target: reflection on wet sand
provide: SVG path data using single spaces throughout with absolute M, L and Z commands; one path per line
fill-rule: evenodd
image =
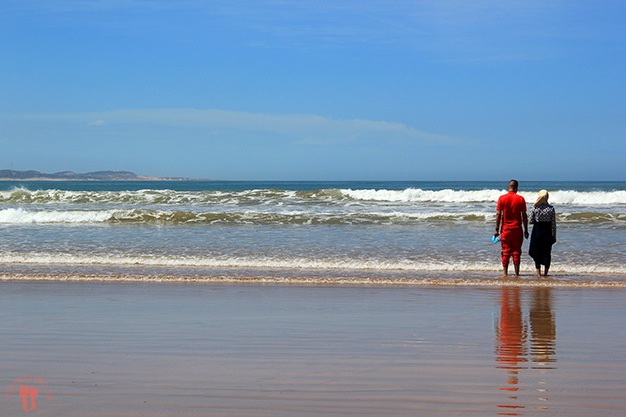
M 551 296 L 549 288 L 534 289 L 533 300 L 529 316 L 531 332 L 531 349 L 532 361 L 541 369 L 545 369 L 548 364 L 556 362 L 555 353 L 556 331 L 556 325 L 551 306 Z
M 506 370 L 508 377 L 505 385 L 498 389 L 507 393 L 507 403 L 497 405 L 499 410 L 498 415 L 523 415 L 522 410 L 527 407 L 519 400 L 519 391 L 524 391 L 520 386 L 520 371 L 527 369 L 539 369 L 543 373 L 548 369 L 556 369 L 553 365 L 556 361 L 555 353 L 556 331 L 556 325 L 551 306 L 551 296 L 549 288 L 538 288 L 534 290 L 528 319 L 525 321 L 520 298 L 520 287 L 503 287 L 501 291 L 500 314 L 495 326 L 496 344 L 496 368 Z M 542 379 L 536 389 L 540 394 L 537 400 L 543 402 L 548 401 L 546 381 Z M 535 405 L 534 409 L 547 409 L 547 406 Z M 526 347 L 528 338 L 530 342 L 530 348 Z M 530 367 L 526 364 L 529 360 L 533 363 Z

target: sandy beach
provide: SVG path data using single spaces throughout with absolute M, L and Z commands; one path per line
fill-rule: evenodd
M 169 416 L 192 415 L 231 416 L 330 416 L 573 415 L 598 416 L 621 415 L 626 409 L 623 393 L 626 386 L 626 308 L 623 289 L 589 289 L 557 288 L 310 285 L 292 285 L 3 281 L 1 287 L 4 344 L 1 355 L 5 396 L 0 405 L 3 416 L 23 413 L 18 390 L 20 383 L 40 388 L 36 403 L 38 416 Z M 23 376 L 11 393 L 10 383 Z

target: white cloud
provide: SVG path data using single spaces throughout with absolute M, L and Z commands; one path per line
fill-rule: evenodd
M 424 132 L 401 123 L 394 122 L 353 119 L 349 120 L 339 120 L 316 115 L 281 115 L 230 111 L 213 109 L 209 110 L 183 109 L 128 109 L 107 112 L 87 113 L 31 114 L 12 117 L 14 121 L 21 120 L 39 121 L 43 123 L 71 130 L 78 129 L 82 126 L 104 126 L 112 132 L 131 131 L 135 134 L 149 135 L 157 131 L 162 138 L 165 130 L 173 135 L 184 135 L 189 132 L 206 134 L 215 140 L 240 139 L 269 139 L 303 145 L 357 144 L 364 143 L 389 143 L 439 145 L 459 144 L 460 140 L 452 137 Z

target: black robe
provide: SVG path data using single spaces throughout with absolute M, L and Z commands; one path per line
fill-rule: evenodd
M 529 248 L 529 255 L 534 259 L 536 267 L 538 270 L 540 265 L 550 266 L 551 260 L 551 252 L 553 243 L 552 228 L 552 222 L 535 222 L 532 230 Z

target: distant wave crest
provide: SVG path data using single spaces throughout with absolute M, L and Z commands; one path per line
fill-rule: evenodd
M 498 198 L 503 194 L 503 190 L 481 190 L 469 191 L 448 189 L 435 191 L 409 188 L 402 190 L 354 190 L 346 189 L 340 191 L 346 196 L 355 200 L 387 202 L 436 203 L 480 203 L 497 202 Z M 568 191 L 551 191 L 550 196 L 550 203 L 557 205 L 597 206 L 614 205 L 626 205 L 626 191 L 594 192 Z M 519 192 L 525 198 L 528 204 L 534 203 L 538 193 L 529 193 Z
M 236 206 L 263 204 L 268 205 L 297 204 L 329 204 L 342 205 L 352 201 L 410 204 L 422 203 L 443 204 L 495 203 L 502 194 L 502 190 L 489 189 L 481 190 L 426 190 L 415 188 L 400 190 L 370 189 L 325 189 L 310 191 L 299 191 L 266 189 L 235 191 L 184 191 L 147 189 L 135 191 L 89 191 L 39 190 L 33 191 L 23 188 L 14 188 L 13 190 L 0 192 L 0 205 L 118 205 L 122 206 L 171 205 L 209 206 L 213 205 Z M 550 192 L 550 203 L 560 206 L 613 206 L 626 205 L 626 191 L 602 191 L 592 192 L 558 190 Z M 529 205 L 535 201 L 536 193 L 521 192 Z

